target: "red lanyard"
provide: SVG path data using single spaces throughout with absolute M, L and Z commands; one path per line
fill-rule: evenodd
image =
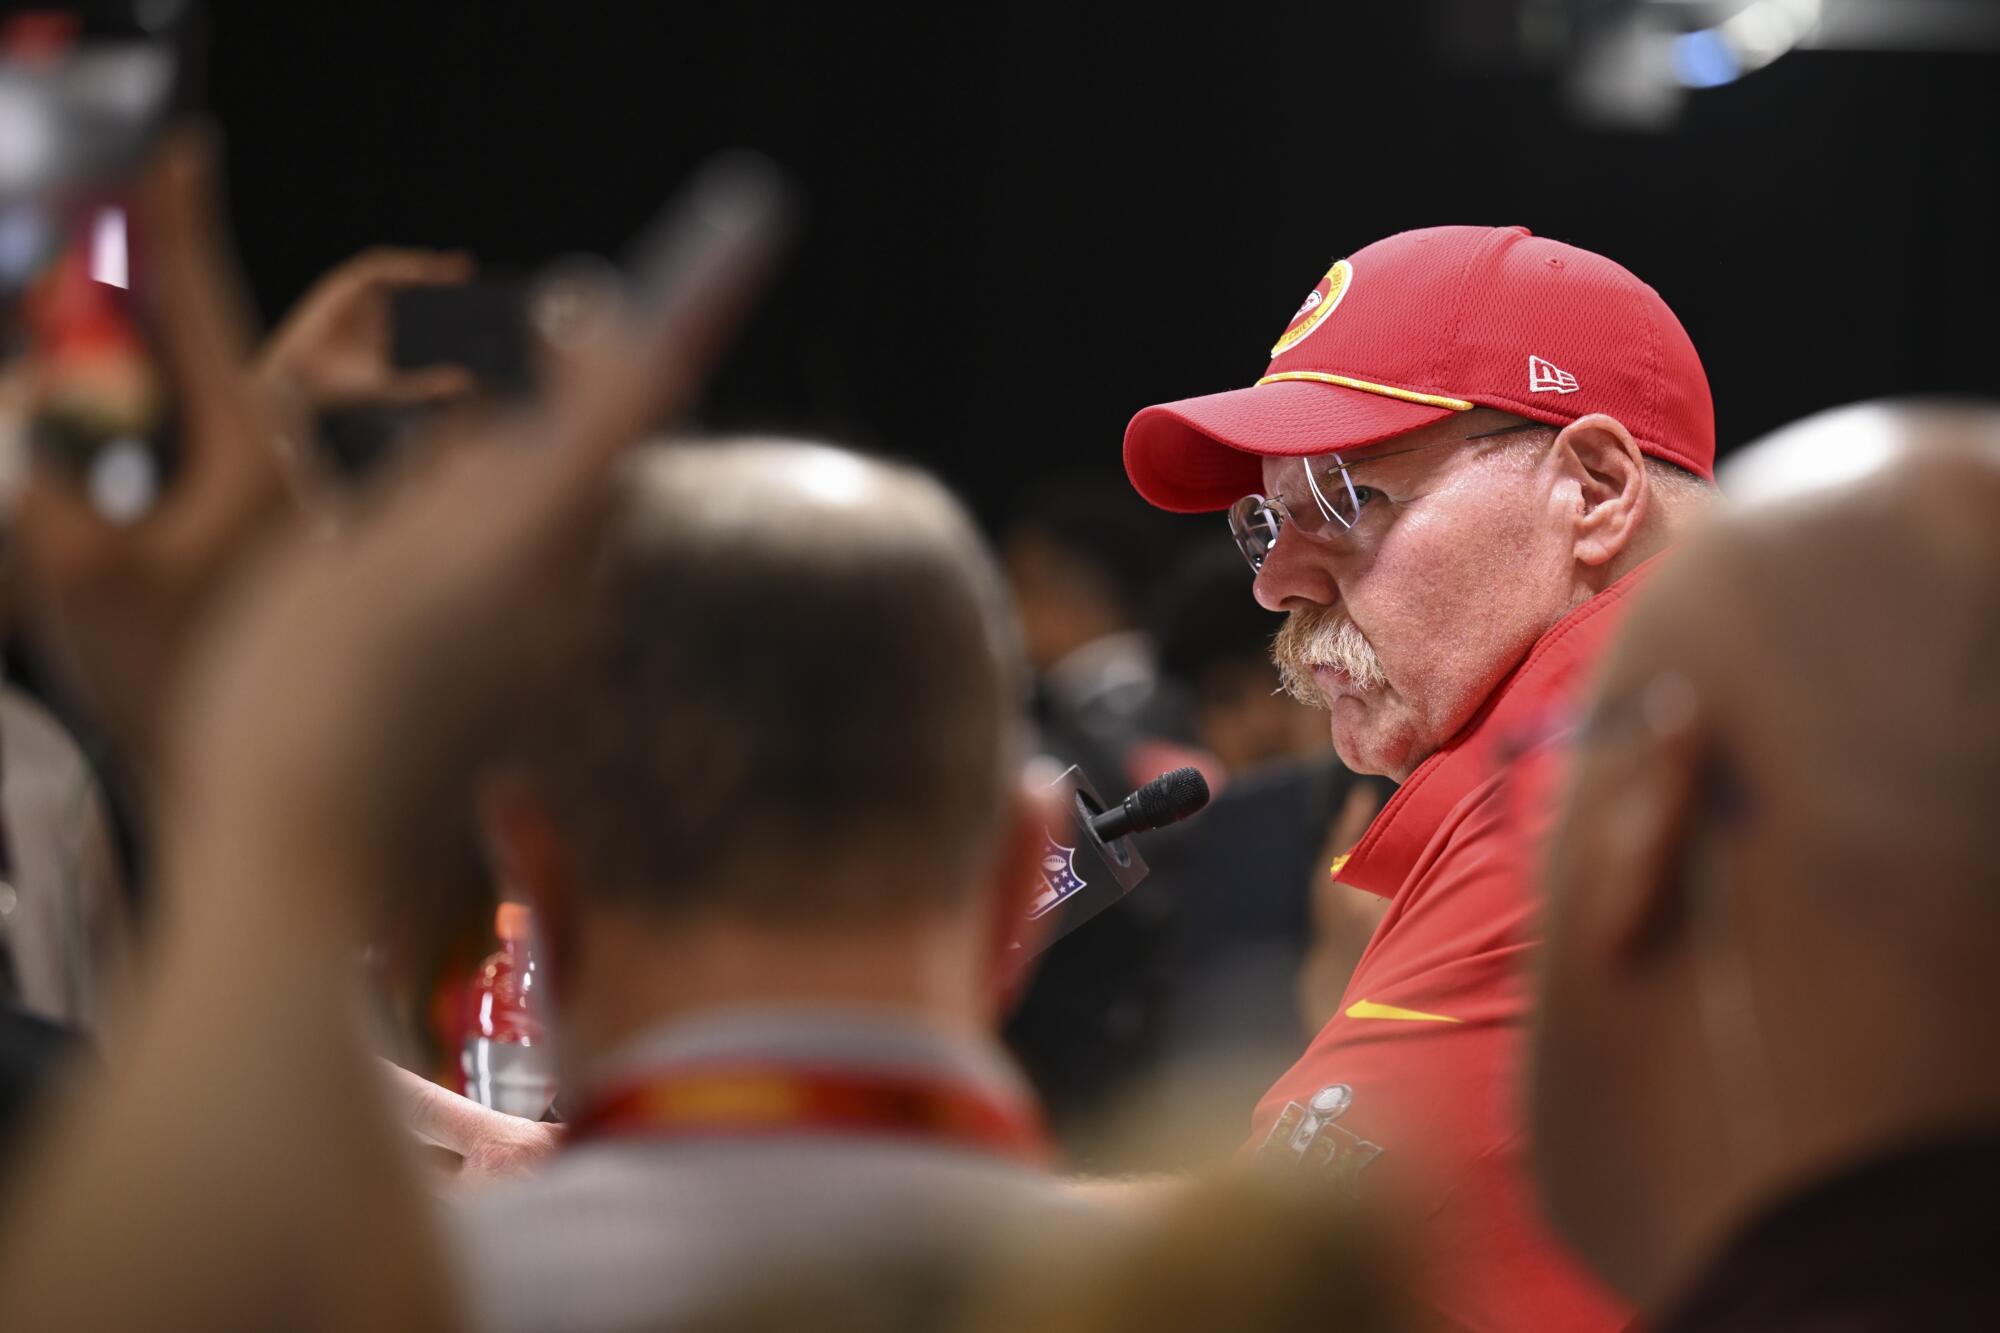
M 1044 1166 L 1051 1156 L 1040 1117 L 1029 1104 L 1011 1101 L 965 1085 L 912 1075 L 791 1068 L 767 1065 L 732 1065 L 664 1071 L 620 1085 L 593 1100 L 573 1126 L 573 1140 L 613 1137 L 684 1138 L 832 1134 L 929 1140 L 963 1146 Z

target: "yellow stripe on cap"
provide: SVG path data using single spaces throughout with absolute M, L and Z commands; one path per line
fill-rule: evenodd
M 1465 400 L 1416 392 L 1335 374 L 1309 371 L 1289 371 L 1269 375 L 1257 381 L 1257 386 L 1286 381 L 1297 381 L 1323 383 L 1375 394 L 1422 405 L 1458 411 L 1471 411 L 1477 405 Z

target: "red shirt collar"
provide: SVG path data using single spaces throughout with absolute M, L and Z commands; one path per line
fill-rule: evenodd
M 1541 637 L 1516 668 L 1491 693 L 1463 729 L 1421 765 L 1397 791 L 1350 854 L 1337 865 L 1339 882 L 1389 898 L 1397 892 L 1448 815 L 1469 793 L 1492 776 L 1505 762 L 1502 751 L 1510 738 L 1525 736 L 1553 704 L 1567 699 L 1579 683 L 1578 676 L 1594 666 L 1639 585 L 1661 557 L 1655 555 L 1560 620 Z

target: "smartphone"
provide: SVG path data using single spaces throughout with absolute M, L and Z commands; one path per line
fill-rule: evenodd
M 547 353 L 559 353 L 578 306 L 608 302 L 622 306 L 626 336 L 674 361 L 697 380 L 772 271 L 793 226 L 793 188 L 777 167 L 754 154 L 733 151 L 712 159 L 644 226 L 618 266 L 588 255 L 569 255 L 530 277 L 487 273 L 462 286 L 403 289 L 391 298 L 391 356 L 399 370 L 446 364 L 466 367 L 486 389 L 505 395 L 533 392 Z M 319 420 L 322 442 L 341 473 L 356 479 L 396 453 L 425 411 L 404 406 L 329 409 Z
M 179 456 L 179 414 L 149 320 L 151 263 L 132 204 L 130 183 L 165 126 L 192 103 L 200 14 L 193 4 L 152 5 L 134 2 L 24 7 L 0 22 L 0 76 L 14 129 L 37 141 L 41 151 L 12 158 L 0 175 L 0 294 L 7 302 L 9 346 L 30 388 L 26 441 L 35 458 L 76 482 L 108 518 L 127 522 L 147 512 L 176 469 Z
M 658 355 L 670 356 L 694 382 L 704 376 L 770 277 L 796 226 L 797 196 L 792 183 L 774 163 L 754 152 L 734 150 L 714 155 L 700 167 L 687 185 L 645 226 L 621 263 L 627 293 L 626 332 Z
M 526 395 L 536 389 L 529 303 L 531 287 L 525 276 L 483 275 L 463 285 L 403 288 L 393 293 L 391 309 L 391 359 L 396 369 L 415 370 L 440 365 L 456 365 L 470 372 L 484 391 L 504 396 Z
M 128 201 L 114 192 L 81 197 L 68 206 L 58 253 L 22 296 L 21 321 L 27 336 L 33 400 L 27 440 L 36 457 L 78 483 L 105 517 L 128 522 L 147 513 L 173 474 L 180 454 L 178 409 L 143 310 L 150 258 L 138 242 Z

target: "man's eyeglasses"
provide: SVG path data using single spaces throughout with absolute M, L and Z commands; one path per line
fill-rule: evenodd
M 1291 501 L 1254 493 L 1241 498 L 1227 512 L 1232 533 L 1253 570 L 1259 572 L 1279 536 L 1288 525 L 1309 537 L 1353 528 L 1374 491 L 1369 487 L 1355 485 L 1348 466 L 1336 452 L 1299 459 L 1308 493 Z M 1477 434 L 1370 455 L 1356 462 L 1355 466 L 1451 444 L 1459 444 L 1527 430 L 1558 429 L 1545 423 L 1528 421 Z

